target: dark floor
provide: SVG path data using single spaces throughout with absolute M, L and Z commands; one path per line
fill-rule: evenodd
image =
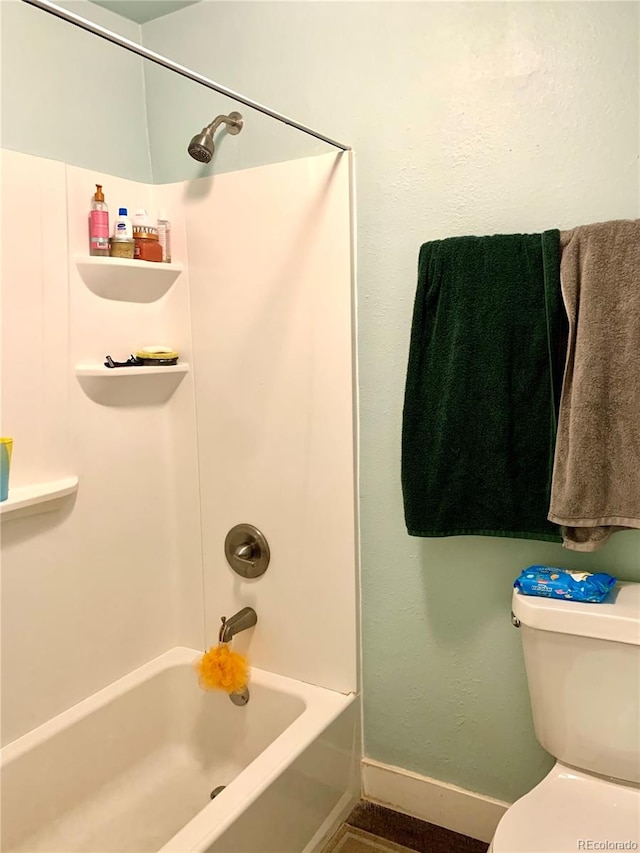
M 489 844 L 403 814 L 377 804 L 366 801 L 360 801 L 326 847 L 325 853 L 383 853 L 388 850 L 400 853 L 404 850 L 420 853 L 486 853 Z

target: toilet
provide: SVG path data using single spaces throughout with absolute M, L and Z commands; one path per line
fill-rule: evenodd
M 544 748 L 557 759 L 548 776 L 507 810 L 497 827 L 488 853 L 577 853 L 581 850 L 640 850 L 640 583 L 618 583 L 603 604 L 581 603 L 523 595 L 514 590 L 512 605 L 514 625 L 520 629 L 536 737 Z

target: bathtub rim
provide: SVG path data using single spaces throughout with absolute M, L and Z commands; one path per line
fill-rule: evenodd
M 344 694 L 264 670 L 251 668 L 252 683 L 301 699 L 305 709 L 270 744 L 243 769 L 237 778 L 242 784 L 232 784 L 198 812 L 159 849 L 158 853 L 173 851 L 200 851 L 205 849 L 235 821 L 246 809 L 355 699 L 356 693 Z M 179 665 L 193 665 L 203 652 L 184 646 L 175 646 L 4 746 L 0 751 L 0 769 L 18 759 L 23 755 L 161 672 Z

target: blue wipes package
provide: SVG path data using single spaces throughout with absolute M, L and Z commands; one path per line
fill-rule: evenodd
M 573 601 L 598 603 L 602 602 L 615 584 L 617 579 L 605 573 L 593 573 L 583 572 L 539 565 L 534 565 L 523 570 L 514 583 L 514 587 L 522 594 L 564 599 Z

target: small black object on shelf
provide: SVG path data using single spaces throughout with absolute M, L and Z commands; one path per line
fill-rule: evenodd
M 124 362 L 120 362 L 114 361 L 110 355 L 107 355 L 104 363 L 105 367 L 109 368 L 132 367 L 143 366 L 144 362 L 132 354 L 131 354 L 128 360 Z

